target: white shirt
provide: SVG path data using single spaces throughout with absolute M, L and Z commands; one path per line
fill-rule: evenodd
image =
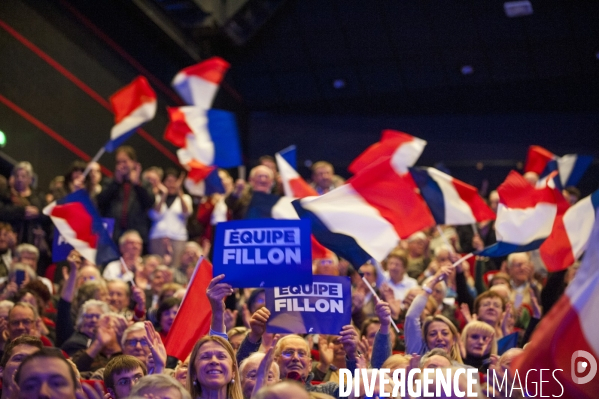
M 149 212 L 149 216 L 153 222 L 149 236 L 150 239 L 169 237 L 171 240 L 184 241 L 188 241 L 187 220 L 193 209 L 192 198 L 185 193 L 182 198 L 177 196 L 169 208 L 163 203 L 159 212 L 153 208 Z M 185 202 L 188 214 L 186 215 L 183 213 L 182 200 Z M 161 201 L 160 195 L 156 195 L 156 204 Z
M 402 280 L 398 284 L 394 283 L 389 277 L 388 272 L 385 272 L 385 280 L 386 284 L 393 289 L 395 299 L 402 301 L 405 297 L 410 289 L 418 286 L 418 282 L 414 279 L 405 274 Z
M 103 278 L 108 281 L 113 280 L 121 280 L 126 282 L 130 281 L 134 281 L 134 275 L 132 271 L 128 269 L 123 275 L 122 270 L 122 265 L 120 260 L 116 260 L 109 263 L 105 268 L 103 274 Z

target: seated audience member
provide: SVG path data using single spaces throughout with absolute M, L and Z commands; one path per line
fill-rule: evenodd
M 141 256 L 143 248 L 143 242 L 142 238 L 138 232 L 134 230 L 128 230 L 122 234 L 118 241 L 121 254 L 125 264 L 119 259 L 109 263 L 105 268 L 103 274 L 103 279 L 110 280 L 135 281 L 135 272 L 142 269 L 143 260 Z
M 0 278 L 7 277 L 9 271 L 11 267 L 13 255 L 11 246 L 12 236 L 12 227 L 7 223 L 0 222 Z
M 104 383 L 108 392 L 113 399 L 126 399 L 131 393 L 132 388 L 138 383 L 141 378 L 147 375 L 147 369 L 145 364 L 135 357 L 127 355 L 113 357 L 106 365 L 103 376 Z
M 74 353 L 80 350 L 88 349 L 96 335 L 98 324 L 102 316 L 109 313 L 109 306 L 104 302 L 92 299 L 83 304 L 75 324 L 75 330 L 71 336 L 60 346 L 69 356 L 73 356 Z
M 9 338 L 4 334 L 7 332 L 8 324 L 8 317 L 9 313 L 14 306 L 14 302 L 7 300 L 1 300 L 0 303 L 0 352 L 4 349 L 5 345 L 10 341 L 6 340 Z
M 189 355 L 183 362 L 179 361 L 174 371 L 173 377 L 183 385 L 188 390 L 190 389 L 187 385 L 187 378 L 190 359 Z
M 10 341 L 24 335 L 30 335 L 38 337 L 41 339 L 45 346 L 52 346 L 52 342 L 46 337 L 41 334 L 38 328 L 39 317 L 35 308 L 28 303 L 19 302 L 15 304 L 13 308 L 10 311 L 8 317 L 8 334 Z
M 313 275 L 322 275 L 339 276 L 339 262 L 338 258 L 335 254 L 331 253 L 330 256 L 323 258 L 319 258 L 313 259 Z
M 186 286 L 192 275 L 196 265 L 199 259 L 203 254 L 202 249 L 199 244 L 193 241 L 190 241 L 185 244 L 182 256 L 181 257 L 181 263 L 178 269 L 175 269 L 174 276 L 174 282 Z
M 228 339 L 237 354 L 238 349 L 248 333 L 248 329 L 245 327 L 235 327 L 228 330 L 227 333 Z
M 171 328 L 178 311 L 181 304 L 181 299 L 170 297 L 163 300 L 158 307 L 156 314 L 156 323 L 158 326 L 158 331 L 162 339 L 165 340 Z
M 108 281 L 107 287 L 109 296 L 108 301 L 112 311 L 122 315 L 128 320 L 132 319 L 136 321 L 144 319 L 146 314 L 145 303 L 145 294 L 141 289 L 135 286 L 129 287 L 128 284 L 120 280 Z
M 143 377 L 134 385 L 130 395 L 133 397 L 137 396 L 141 397 L 178 399 L 191 399 L 190 393 L 177 380 L 170 376 L 162 374 L 156 374 Z
M 225 203 L 230 211 L 233 219 L 236 220 L 244 219 L 253 194 L 255 192 L 270 194 L 274 183 L 274 175 L 271 169 L 263 165 L 255 166 L 250 172 L 249 179 L 249 185 L 240 179 L 235 183 L 235 187 L 232 193 L 225 198 Z
M 485 322 L 479 321 L 471 321 L 464 328 L 461 335 L 462 343 L 465 351 L 464 364 L 477 368 L 479 371 L 484 373 L 490 363 L 490 355 L 497 355 L 497 342 L 494 337 L 495 333 L 495 329 Z
M 448 273 L 448 268 L 442 268 L 436 273 L 435 278 L 428 283 L 424 288 L 424 292 L 416 297 L 412 303 L 407 313 L 404 328 L 406 344 L 406 352 L 410 353 L 423 354 L 432 349 L 437 348 L 443 349 L 451 355 L 451 359 L 462 364 L 462 360 L 459 348 L 459 334 L 454 324 L 444 316 L 436 315 L 427 317 L 422 326 L 420 317 L 432 291 L 435 284 L 446 277 Z
M 197 399 L 204 397 L 213 397 L 233 399 L 243 399 L 241 385 L 241 381 L 234 351 L 230 344 L 224 339 L 219 336 L 213 336 L 209 335 L 203 337 L 195 344 L 190 357 L 187 386 L 190 392 L 192 398 Z M 218 366 L 220 373 L 210 373 L 209 370 Z
M 406 271 L 409 277 L 416 279 L 423 273 L 428 266 L 429 260 L 427 253 L 427 236 L 422 232 L 413 233 L 407 240 L 408 246 L 408 258 L 407 269 Z
M 439 348 L 435 348 L 423 355 L 420 359 L 419 365 L 421 369 L 430 368 L 444 368 L 452 366 L 452 360 L 448 353 L 443 349 Z
M 39 338 L 28 335 L 23 335 L 7 343 L 5 347 L 0 362 L 0 372 L 2 380 L 2 388 L 1 399 L 9 399 L 16 398 L 18 394 L 18 388 L 14 380 L 14 376 L 23 359 L 29 355 L 42 349 L 43 345 Z
M 400 369 L 404 370 L 408 367 L 410 360 L 411 356 L 407 355 L 395 354 L 386 359 L 381 368 L 386 369 L 390 369 L 390 374 L 393 375 L 394 371 Z
M 98 320 L 93 338 L 89 337 L 85 343 L 86 347 L 78 350 L 72 354 L 72 360 L 75 364 L 80 372 L 89 372 L 88 375 L 105 366 L 111 358 L 121 353 L 121 347 L 118 338 L 127 324 L 122 317 L 114 314 L 104 314 Z M 82 343 L 71 342 L 69 349 L 74 350 L 76 346 L 80 346 Z M 70 342 L 68 340 L 65 345 Z
M 150 289 L 145 291 L 146 299 L 146 304 L 147 310 L 155 310 L 159 306 L 160 300 L 160 294 L 162 290 L 165 285 L 173 282 L 173 273 L 171 269 L 167 266 L 163 265 L 158 265 L 155 269 L 150 275 L 149 280 Z
M 163 372 L 166 366 L 167 357 L 165 348 L 160 336 L 155 330 L 150 322 L 137 322 L 126 329 L 122 336 L 121 345 L 124 354 L 134 356 L 147 365 L 148 374 L 158 374 Z
M 418 286 L 418 282 L 413 278 L 406 275 L 406 267 L 408 262 L 408 258 L 406 253 L 402 251 L 392 251 L 383 262 L 383 268 L 386 269 L 384 284 L 393 289 L 395 299 L 401 301 L 403 300 L 409 289 L 413 288 Z
M 41 280 L 52 294 L 54 291 L 53 283 L 48 279 L 42 276 L 37 272 L 45 271 L 46 265 L 40 265 L 40 252 L 34 245 L 28 244 L 21 244 L 16 247 L 13 262 L 23 264 L 29 266 L 33 273 L 30 273 L 31 280 Z M 11 271 L 15 269 L 14 264 Z
M 506 307 L 506 303 L 501 294 L 493 290 L 491 290 L 483 293 L 476 298 L 474 304 L 474 312 L 477 316 L 478 320 L 486 323 L 494 329 L 495 333 L 495 338 L 498 339 L 504 336 L 501 328 L 501 324 Z
M 154 204 L 155 199 L 150 186 L 141 182 L 141 166 L 137 161 L 135 150 L 129 146 L 122 146 L 116 149 L 116 165 L 114 179 L 109 181 L 96 197 L 101 216 L 115 219 L 113 239 L 119 242 L 123 233 L 129 230 L 134 230 L 138 232 L 143 243 L 147 243 L 150 223 L 147 213 Z
M 135 285 L 139 287 L 145 291 L 149 290 L 151 287 L 150 283 L 152 274 L 160 265 L 163 265 L 163 258 L 160 256 L 151 254 L 153 255 L 147 255 L 142 258 L 142 262 L 141 267 L 136 268 L 134 274 L 135 275 L 134 280 Z
M 266 354 L 257 352 L 252 354 L 247 358 L 242 361 L 239 367 L 241 380 L 241 384 L 243 396 L 246 399 L 250 399 L 252 395 L 258 376 L 258 369 Z M 271 385 L 280 381 L 280 371 L 277 363 L 273 362 L 271 366 L 265 381 L 265 385 Z
M 333 165 L 328 162 L 324 161 L 318 161 L 313 164 L 311 168 L 312 170 L 312 185 L 320 196 L 332 190 L 338 186 L 334 184 L 334 174 L 335 176 Z
M 160 193 L 156 193 L 155 203 L 149 214 L 152 221 L 152 226 L 150 232 L 150 253 L 161 256 L 170 255 L 172 260 L 169 265 L 175 268 L 179 267 L 181 255 L 184 249 L 185 244 L 189 238 L 187 228 L 187 221 L 190 215 L 193 211 L 193 205 L 191 197 L 183 192 L 182 183 L 183 185 L 184 174 L 179 175 L 177 171 L 173 169 L 167 169 L 164 175 L 162 184 L 158 185 Z
M 523 305 L 532 306 L 532 300 L 530 292 L 530 288 L 533 288 L 538 301 L 540 290 L 532 277 L 533 272 L 529 254 L 527 253 L 513 253 L 508 256 L 507 265 L 508 273 L 511 279 L 512 291 L 511 300 L 513 303 L 516 310 L 520 309 Z

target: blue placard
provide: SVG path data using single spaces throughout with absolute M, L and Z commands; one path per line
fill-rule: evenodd
M 267 287 L 284 286 L 294 284 L 306 284 L 312 282 L 310 225 L 308 220 L 291 220 L 258 219 L 226 222 L 217 224 L 213 255 L 213 265 L 214 275 L 226 274 L 223 281 L 230 284 L 236 288 Z
M 312 284 L 304 285 L 296 285 L 288 287 L 277 287 L 270 289 L 266 289 L 266 306 L 271 313 L 266 331 L 272 333 L 290 333 L 305 334 L 309 333 L 338 335 L 344 325 L 351 324 L 351 286 L 349 277 L 341 277 L 314 275 Z
M 54 263 L 66 260 L 70 252 L 74 249 L 64 238 L 55 227 L 54 229 L 54 233 L 52 249 L 52 260 Z M 108 233 L 111 238 L 114 230 L 115 219 L 111 218 L 102 218 L 102 222 Z

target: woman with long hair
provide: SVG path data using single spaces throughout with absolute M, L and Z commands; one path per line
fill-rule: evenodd
M 239 372 L 234 351 L 228 341 L 218 336 L 205 336 L 196 343 L 192 351 L 189 364 L 187 386 L 193 399 L 243 399 Z

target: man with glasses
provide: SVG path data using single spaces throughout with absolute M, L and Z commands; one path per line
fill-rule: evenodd
M 327 394 L 340 399 L 339 385 L 333 381 L 318 385 L 310 385 L 314 375 L 311 373 L 312 363 L 310 348 L 306 340 L 298 335 L 288 335 L 279 340 L 275 349 L 275 360 L 279 366 L 281 379 L 288 379 L 295 380 L 303 384 L 308 392 L 318 392 Z M 360 355 L 357 349 L 358 336 L 354 326 L 347 325 L 342 328 L 340 341 L 343 345 L 346 355 L 346 366 L 352 372 L 357 366 L 357 360 Z
M 29 335 L 38 336 L 37 323 L 38 316 L 36 310 L 28 303 L 19 302 L 10 310 L 8 317 L 8 328 L 10 340 L 13 340 L 23 335 Z
M 135 357 L 127 355 L 122 355 L 111 359 L 104 370 L 104 382 L 107 389 L 113 399 L 120 399 L 127 398 L 130 394 L 132 388 L 143 376 L 147 375 L 147 368 L 145 364 Z

